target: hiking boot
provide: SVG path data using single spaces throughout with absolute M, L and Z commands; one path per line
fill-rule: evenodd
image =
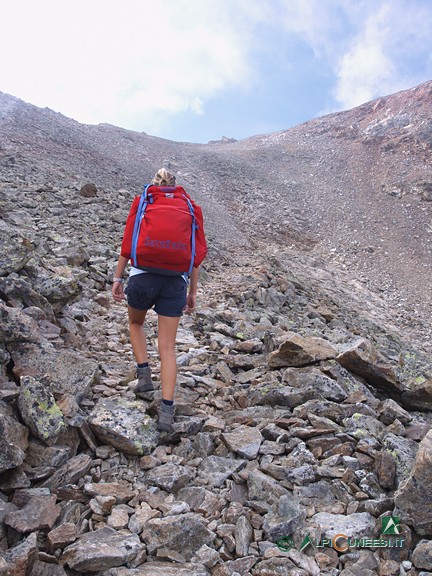
M 162 402 L 161 402 L 158 421 L 158 430 L 161 431 L 172 432 L 173 428 L 174 410 L 174 405 L 169 406 Z
M 142 398 L 147 399 L 153 396 L 154 390 L 154 386 L 152 380 L 150 366 L 144 367 L 137 367 L 137 372 L 138 382 L 137 386 L 135 390 L 135 395 Z

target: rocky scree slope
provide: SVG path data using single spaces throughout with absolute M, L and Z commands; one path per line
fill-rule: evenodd
M 262 243 L 262 253 L 240 247 L 227 250 L 222 237 L 211 237 L 211 252 L 204 268 L 199 310 L 193 317 L 183 319 L 179 339 L 180 371 L 175 432 L 172 436 L 158 435 L 153 424 L 160 392 L 154 404 L 135 400 L 133 360 L 128 340 L 125 308 L 111 303 L 110 280 L 127 211 L 134 190 L 109 184 L 79 187 L 68 171 L 63 176 L 57 163 L 51 167 L 46 156 L 32 158 L 24 143 L 21 154 L 3 156 L 0 285 L 2 434 L 0 489 L 2 572 L 12 574 L 104 574 L 108 575 L 207 574 L 400 574 L 415 575 L 432 569 L 430 498 L 431 360 L 395 327 L 382 299 L 328 266 L 318 254 L 286 247 L 282 258 L 278 243 Z M 298 550 L 305 536 L 330 539 L 339 532 L 355 538 L 378 538 L 382 529 L 380 517 L 392 514 L 401 518 L 402 547 L 357 549 L 338 552 L 333 548 Z M 157 379 L 158 369 L 155 351 L 155 317 L 150 318 L 151 362 Z M 290 552 L 280 550 L 275 541 L 292 534 L 295 546 Z
M 432 229 L 431 200 L 432 180 L 431 147 L 432 81 L 415 88 L 368 103 L 353 110 L 326 116 L 279 133 L 254 137 L 237 142 L 226 139 L 205 145 L 172 142 L 106 125 L 85 126 L 49 110 L 42 110 L 6 95 L 0 97 L 1 161 L 6 171 L 12 161 L 32 172 L 37 161 L 37 177 L 41 186 L 54 185 L 58 177 L 69 187 L 80 187 L 85 181 L 95 181 L 99 187 L 126 188 L 136 194 L 162 163 L 168 165 L 205 209 L 212 245 L 236 252 L 239 246 L 262 252 L 268 245 L 276 246 L 281 257 L 287 246 L 310 251 L 381 297 L 392 310 L 393 317 L 421 344 L 431 345 L 431 249 Z M 24 181 L 28 175 L 23 170 L 16 177 Z

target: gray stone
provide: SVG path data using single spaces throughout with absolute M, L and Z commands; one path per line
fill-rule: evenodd
M 100 496 L 107 497 L 111 497 L 115 498 L 116 503 L 121 504 L 127 503 L 137 495 L 137 491 L 131 488 L 130 484 L 122 482 L 100 482 L 98 483 L 86 483 L 83 489 L 84 493 L 92 497 Z
M 398 485 L 403 481 L 407 479 L 412 472 L 419 445 L 418 442 L 389 433 L 383 438 L 383 450 L 389 453 L 396 463 L 396 480 Z
M 18 406 L 22 418 L 34 436 L 42 440 L 47 444 L 53 444 L 60 432 L 66 428 L 64 417 L 62 412 L 56 403 L 53 395 L 45 386 L 30 376 L 23 376 L 20 380 L 20 394 L 18 400 Z
M 428 536 L 432 536 L 432 510 L 430 504 L 432 500 L 432 477 L 430 473 L 432 465 L 432 431 L 429 431 L 419 446 L 412 469 L 408 477 L 400 486 L 395 495 L 395 503 L 404 522 L 413 527 L 418 534 Z
M 24 237 L 14 228 L 1 221 L 0 230 L 0 254 L 5 255 L 0 260 L 0 276 L 5 276 L 13 272 L 17 272 L 23 268 L 31 257 L 33 248 L 28 240 L 24 241 Z
M 189 467 L 182 466 L 171 463 L 167 463 L 147 472 L 146 476 L 147 482 L 151 485 L 155 485 L 164 490 L 175 493 L 185 486 L 193 477 L 193 470 Z
M 249 500 L 265 501 L 271 503 L 277 502 L 282 496 L 288 495 L 288 490 L 279 484 L 279 483 L 269 476 L 257 470 L 249 472 L 247 480 L 248 496 Z
M 245 460 L 234 459 L 212 455 L 204 459 L 198 468 L 200 477 L 204 478 L 209 484 L 215 487 L 219 487 L 234 473 L 242 469 L 246 464 Z
M 244 558 L 240 558 L 235 560 L 229 560 L 218 566 L 212 572 L 212 576 L 226 576 L 245 575 L 251 574 L 251 570 L 254 566 L 258 560 L 255 556 L 245 556 Z
M 351 416 L 355 412 L 360 412 L 361 407 L 356 405 L 355 410 L 352 406 L 341 404 L 327 400 L 309 400 L 296 407 L 293 411 L 295 415 L 303 419 L 307 418 L 310 413 L 319 417 L 324 417 L 330 419 L 339 424 L 341 424 L 344 418 Z
M 179 552 L 189 561 L 201 546 L 205 544 L 210 546 L 215 538 L 215 534 L 208 530 L 199 516 L 195 514 L 189 513 L 163 518 L 154 518 L 148 521 L 144 527 L 141 536 L 142 541 L 146 543 L 148 555 L 154 555 L 159 548 L 166 548 Z
M 14 468 L 22 464 L 25 458 L 25 452 L 28 446 L 28 429 L 18 422 L 14 416 L 12 409 L 5 403 L 0 400 L 0 473 Z
M 387 425 L 393 423 L 396 419 L 400 421 L 404 425 L 408 424 L 412 419 L 412 415 L 403 408 L 396 402 L 392 399 L 387 399 L 381 402 L 377 410 L 380 419 L 383 423 Z
M 352 417 L 346 419 L 342 422 L 345 426 L 345 432 L 358 440 L 371 436 L 380 440 L 386 432 L 386 426 L 376 418 L 358 413 L 354 413 Z
M 303 485 L 308 484 L 315 481 L 317 476 L 317 467 L 309 464 L 305 464 L 294 468 L 285 470 L 285 476 L 288 481 L 298 485 Z
M 412 557 L 412 561 L 414 565 L 417 569 L 420 569 L 432 571 L 432 541 L 428 540 L 424 540 L 419 542 L 413 552 Z
M 89 471 L 92 464 L 92 458 L 87 454 L 83 453 L 73 457 L 64 464 L 46 480 L 42 482 L 41 487 L 49 488 L 51 492 L 56 493 L 60 489 L 69 484 L 74 484 Z
M 212 548 L 207 545 L 204 545 L 200 547 L 192 558 L 192 562 L 200 564 L 204 566 L 209 569 L 213 568 L 220 560 L 220 555 L 217 550 Z
M 142 550 L 143 546 L 138 536 L 134 534 L 122 534 L 109 527 L 105 527 L 95 531 L 84 534 L 74 543 L 65 548 L 61 557 L 61 564 L 66 565 L 79 572 L 97 572 L 118 566 L 124 565 L 132 561 L 135 556 Z
M 30 573 L 37 558 L 38 551 L 37 540 L 37 534 L 35 531 L 17 545 L 4 552 L 2 550 L 2 557 L 4 561 L 2 573 L 8 576 L 21 576 Z
M 309 484 L 306 486 L 294 486 L 294 494 L 298 499 L 302 505 L 309 506 L 319 507 L 326 504 L 330 508 L 334 505 L 337 499 L 332 485 L 329 481 L 322 480 Z
M 33 288 L 52 304 L 64 305 L 80 293 L 80 289 L 76 279 L 72 272 L 71 268 L 64 266 L 58 267 L 55 274 L 50 273 L 41 268 L 38 269 L 37 276 L 33 280 Z
M 241 558 L 247 556 L 249 549 L 251 543 L 253 539 L 253 529 L 248 519 L 244 516 L 240 516 L 236 522 L 235 531 L 236 555 Z
M 233 432 L 229 433 L 228 432 L 222 433 L 221 437 L 229 449 L 231 451 L 237 453 L 240 457 L 252 460 L 256 458 L 259 452 L 260 447 L 263 440 L 263 437 L 258 428 L 249 426 L 238 426 Z
M 14 361 L 14 366 L 13 370 L 16 377 L 27 376 L 32 376 L 40 383 L 47 386 L 55 396 L 61 396 L 65 394 L 72 394 L 79 403 L 87 396 L 98 374 L 98 363 L 70 350 L 57 350 L 48 345 L 41 347 L 30 344 L 16 345 L 11 349 Z
M 214 444 L 212 440 L 209 435 L 202 432 L 199 432 L 195 437 L 193 441 L 193 448 L 194 454 L 198 457 L 206 457 L 212 454 L 214 450 Z
M 10 275 L 7 277 L 0 278 L 0 293 L 3 293 L 8 301 L 12 301 L 15 305 L 19 303 L 24 309 L 24 313 L 31 316 L 36 320 L 38 319 L 37 314 L 41 320 L 46 318 L 51 321 L 54 320 L 54 313 L 52 307 L 46 298 L 34 290 L 31 284 L 22 277 L 17 275 Z
M 56 495 L 48 495 L 46 496 L 35 496 L 30 499 L 22 509 L 10 512 L 5 516 L 4 520 L 5 524 L 9 526 L 18 532 L 23 533 L 27 533 L 38 530 L 51 529 L 61 512 L 61 508 L 56 503 Z
M 316 389 L 310 386 L 309 387 L 295 388 L 278 384 L 279 385 L 265 385 L 256 389 L 251 393 L 249 401 L 252 406 L 259 405 L 281 406 L 292 409 L 306 402 L 315 398 L 319 395 Z
M 225 503 L 224 499 L 217 496 L 212 492 L 202 487 L 194 486 L 189 486 L 181 489 L 177 494 L 178 498 L 186 502 L 194 512 L 200 513 L 206 516 L 208 516 L 221 510 Z
M 154 562 L 148 562 L 138 568 L 133 569 L 123 568 L 114 568 L 105 572 L 100 576 L 210 576 L 210 573 L 203 564 L 196 563 L 181 563 L 183 564 L 167 562 L 156 561 Z
M 404 384 L 405 388 L 401 396 L 401 401 L 408 409 L 413 410 L 432 411 L 432 378 L 425 379 L 419 378 L 421 379 L 413 378 L 407 380 Z
M 284 372 L 283 381 L 288 383 L 289 386 L 300 388 L 306 388 L 313 387 L 316 391 L 316 397 L 337 401 L 344 401 L 347 397 L 347 392 L 338 383 L 338 382 L 322 373 L 320 369 L 312 367 L 314 368 L 303 368 L 297 369 L 289 368 Z
M 32 571 L 30 576 L 67 576 L 65 569 L 59 565 L 41 561 L 37 559 L 33 565 Z
M 50 496 L 50 491 L 46 488 L 36 488 L 32 488 L 16 490 L 13 496 L 13 503 L 19 508 L 24 507 L 33 497 L 38 496 Z
M 270 541 L 275 542 L 281 538 L 290 535 L 303 525 L 306 516 L 306 512 L 300 505 L 297 499 L 290 495 L 286 495 L 281 497 L 279 501 L 273 505 L 271 509 L 264 517 L 263 529 L 266 537 Z
M 331 539 L 337 534 L 344 534 L 351 538 L 358 538 L 367 537 L 373 535 L 375 527 L 375 518 L 367 512 L 355 513 L 349 515 L 320 512 L 316 514 L 312 517 L 313 521 L 321 526 L 322 533 L 323 537 Z
M 297 367 L 305 366 L 323 360 L 336 358 L 337 352 L 333 346 L 326 340 L 316 337 L 310 337 L 304 338 L 298 334 L 292 334 L 280 344 L 279 349 L 270 353 L 268 362 L 270 367 L 275 368 L 288 366 Z
M 398 393 L 402 390 L 402 386 L 397 380 L 394 369 L 384 361 L 370 342 L 364 338 L 362 338 L 349 345 L 337 356 L 336 360 L 346 369 L 362 377 L 370 384 L 382 389 L 392 392 Z
M 273 558 L 261 561 L 254 567 L 254 576 L 308 576 L 310 573 L 300 569 L 288 558 Z
M 16 490 L 24 489 L 30 487 L 31 483 L 27 475 L 22 466 L 20 466 L 4 475 L 0 480 L 0 490 L 6 493 L 12 492 Z
M 140 456 L 148 454 L 156 447 L 159 435 L 156 428 L 156 423 L 146 412 L 145 404 L 140 401 L 131 401 L 118 397 L 99 400 L 88 419 L 90 426 L 96 437 L 104 443 L 112 445 L 117 449 L 128 454 Z
M 72 447 L 59 445 L 60 446 L 48 446 L 41 441 L 31 437 L 30 439 L 26 453 L 25 464 L 34 468 L 43 467 L 50 467 L 57 468 L 67 462 L 67 460 L 74 455 L 71 448 Z
M 41 338 L 40 331 L 37 322 L 20 310 L 16 308 L 6 306 L 2 303 L 0 303 L 0 339 L 2 342 L 10 344 L 20 342 L 39 342 Z
M 170 434 L 170 440 L 174 443 L 179 441 L 186 436 L 195 437 L 199 433 L 202 428 L 204 423 L 204 419 L 202 418 L 191 416 L 182 416 L 178 415 L 175 419 L 173 426 L 173 430 Z M 177 409 L 180 410 L 179 402 L 177 404 Z

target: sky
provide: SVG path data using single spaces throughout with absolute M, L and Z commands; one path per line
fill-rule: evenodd
M 85 124 L 107 123 L 175 141 L 203 143 L 225 137 L 239 139 L 283 130 L 328 113 L 350 109 L 375 98 L 413 87 L 432 78 L 432 0 L 12 0 L 0 0 L 0 90 L 40 107 L 46 107 Z

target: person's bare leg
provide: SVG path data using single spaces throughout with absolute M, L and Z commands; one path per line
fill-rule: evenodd
M 153 398 L 154 388 L 152 380 L 151 369 L 148 363 L 148 358 L 146 336 L 144 326 L 144 322 L 147 311 L 139 311 L 128 306 L 130 333 L 130 338 L 137 364 L 137 373 L 138 383 L 135 389 L 135 394 L 141 398 L 149 401 Z
M 148 362 L 148 358 L 146 336 L 144 327 L 144 323 L 147 312 L 147 310 L 138 310 L 128 306 L 129 323 L 130 333 L 130 338 L 134 354 L 137 364 Z
M 177 369 L 175 348 L 176 338 L 180 317 L 169 317 L 158 315 L 158 347 L 161 365 L 161 375 L 162 397 L 164 400 L 173 401 L 177 374 Z

